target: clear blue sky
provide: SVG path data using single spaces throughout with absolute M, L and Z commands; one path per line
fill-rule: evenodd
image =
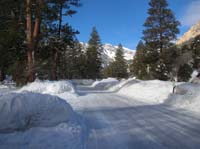
M 101 37 L 102 43 L 110 43 L 114 45 L 118 45 L 118 43 L 122 43 L 126 47 L 133 49 L 135 49 L 138 42 L 142 36 L 143 24 L 147 16 L 147 11 L 149 7 L 148 2 L 150 0 L 80 0 L 83 6 L 77 9 L 78 13 L 71 18 L 66 18 L 66 21 L 70 23 L 74 28 L 80 30 L 80 35 L 77 36 L 79 40 L 83 42 L 87 42 L 90 36 L 91 30 L 93 26 L 97 26 L 96 27 Z M 200 0 L 168 0 L 169 6 L 172 10 L 177 18 L 182 24 L 180 28 L 181 32 L 178 36 L 182 35 L 185 31 L 199 19 L 200 19 Z

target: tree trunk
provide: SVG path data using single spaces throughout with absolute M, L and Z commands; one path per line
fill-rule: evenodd
M 26 34 L 27 38 L 27 50 L 28 68 L 27 81 L 29 82 L 33 82 L 35 79 L 34 60 L 34 53 L 37 47 L 38 43 L 39 34 L 40 30 L 41 19 L 40 14 L 41 16 L 41 11 L 43 3 L 43 0 L 40 0 L 37 7 L 35 14 L 35 17 L 34 24 L 33 26 L 32 16 L 32 12 L 31 8 L 32 2 L 31 0 L 26 0 L 27 3 L 26 8 L 26 22 L 27 30 Z M 34 29 L 33 27 L 34 25 Z
M 58 53 L 58 49 L 53 49 L 53 54 L 52 69 L 52 80 L 57 80 L 58 78 L 57 74 L 58 66 L 58 57 L 59 59 Z M 63 3 L 64 2 L 60 1 L 60 6 L 59 10 L 60 8 L 59 15 L 59 22 L 58 26 L 59 26 L 58 30 L 58 34 L 59 38 L 61 38 L 61 34 L 62 22 L 62 17 Z
M 52 80 L 57 80 L 58 79 L 57 75 L 57 71 L 58 59 L 58 53 L 56 49 L 53 50 L 53 54 L 52 67 Z
M 0 81 L 3 81 L 5 78 L 4 70 L 2 68 L 0 71 Z
M 27 80 L 29 82 L 33 82 L 35 78 L 34 74 L 33 65 L 33 47 L 32 32 L 32 19 L 31 4 L 31 0 L 27 0 L 26 3 L 27 1 L 26 8 L 26 27 L 27 31 L 26 29 L 27 46 L 27 55 L 28 65 Z

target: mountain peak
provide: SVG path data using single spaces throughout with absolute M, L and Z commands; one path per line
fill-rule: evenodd
M 118 46 L 115 46 L 109 43 L 104 44 L 102 46 L 103 50 L 102 53 L 102 57 L 104 65 L 107 65 L 114 60 L 115 56 Z M 135 54 L 135 51 L 127 48 L 125 47 L 123 47 L 124 51 L 124 57 L 127 61 L 132 60 Z M 83 49 L 86 50 L 86 49 L 88 45 L 89 44 L 85 43 L 81 42 L 82 46 L 83 44 Z
M 200 35 L 200 19 L 196 24 L 189 29 L 181 38 L 177 40 L 176 44 L 179 45 L 180 45 L 194 38 L 198 35 Z

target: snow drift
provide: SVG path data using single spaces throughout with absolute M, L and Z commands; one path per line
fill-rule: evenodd
M 77 85 L 90 86 L 94 83 L 94 80 L 90 79 L 73 79 L 72 82 Z
M 179 108 L 183 108 L 190 111 L 200 112 L 200 84 L 186 83 L 179 85 L 176 87 L 176 91 L 175 94 L 171 94 L 166 102 L 166 104 L 168 104 L 174 107 Z
M 110 87 L 115 85 L 119 83 L 119 82 L 120 81 L 115 78 L 106 78 L 108 79 L 103 79 L 99 81 L 95 81 L 91 86 L 92 87 L 99 90 L 105 90 L 110 88 Z
M 4 95 L 0 96 L 0 133 L 5 132 L 12 132 L 18 130 L 24 130 L 32 127 L 36 127 L 40 126 L 47 127 L 56 125 L 63 122 L 67 122 L 73 119 L 74 115 L 73 111 L 71 107 L 68 103 L 61 99 L 57 97 L 48 95 L 44 95 L 35 93 L 30 93 L 26 92 L 28 93 L 21 93 L 19 94 L 15 93 L 11 93 Z
M 120 89 L 118 93 L 122 95 L 130 97 L 142 102 L 146 103 L 155 104 L 159 104 L 164 102 L 172 92 L 173 88 L 173 86 L 172 82 L 155 80 L 149 81 L 131 80 L 130 81 L 122 83 L 121 85 L 124 86 L 124 87 Z
M 131 79 L 123 79 L 119 81 L 120 82 L 115 85 L 110 87 L 109 90 L 112 91 L 116 91 L 114 92 L 118 91 L 125 86 L 136 82 L 137 81 L 133 78 L 129 78 Z
M 10 92 L 13 90 L 15 90 L 15 86 L 14 85 L 10 85 L 0 84 L 0 96 L 1 96 Z
M 45 80 L 47 81 L 36 80 L 36 81 L 25 86 L 20 89 L 19 92 L 29 91 L 30 92 L 45 94 L 52 94 L 50 95 L 60 94 L 66 92 L 75 93 L 75 88 L 73 84 L 72 85 L 71 81 L 64 81 L 66 80 L 60 81 L 49 81 Z

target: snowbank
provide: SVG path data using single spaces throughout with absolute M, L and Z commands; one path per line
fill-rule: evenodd
M 199 73 L 196 69 L 192 74 L 191 77 L 190 82 L 197 84 L 200 84 L 200 78 L 197 77 Z
M 99 90 L 104 90 L 110 88 L 110 87 L 115 85 L 119 83 L 119 81 L 117 79 L 113 78 L 106 78 L 108 79 L 103 79 L 99 81 L 95 81 L 91 86 L 92 87 Z
M 137 81 L 133 78 L 129 78 L 131 79 L 126 79 L 120 80 L 120 82 L 115 85 L 110 87 L 109 90 L 112 91 L 118 91 L 125 86 L 129 84 L 133 84 L 132 83 Z
M 69 81 L 44 81 L 36 80 L 36 81 L 25 86 L 21 88 L 18 92 L 22 92 L 27 91 L 36 93 L 47 94 L 55 95 L 56 94 L 60 94 L 66 92 L 75 93 L 75 88 L 71 82 Z
M 5 85 L 0 85 L 0 89 L 9 89 L 9 87 Z
M 122 88 L 120 89 L 118 93 L 128 97 L 133 98 L 139 101 L 152 104 L 156 104 L 163 103 L 168 97 L 172 92 L 173 88 L 172 82 L 162 81 L 157 80 L 147 81 L 133 80 L 128 81 L 130 82 L 124 82 L 126 85 Z M 123 83 L 122 84 L 123 86 Z
M 77 85 L 91 86 L 94 82 L 94 80 L 90 79 L 73 79 L 72 82 Z
M 0 96 L 0 133 L 5 132 L 12 132 L 18 130 L 24 130 L 29 128 L 42 126 L 45 127 L 53 126 L 63 122 L 67 122 L 73 119 L 74 118 L 74 114 L 72 109 L 68 103 L 61 99 L 57 97 L 48 95 L 44 95 L 35 93 L 30 93 L 26 92 L 28 93 L 21 93 L 19 94 L 15 93 L 11 93 L 4 95 Z
M 37 81 L 30 84 L 17 91 L 13 91 L 6 86 L 0 86 L 0 148 L 13 149 L 29 148 L 56 149 L 54 148 L 64 149 L 71 148 L 76 149 L 80 149 L 84 147 L 84 143 L 83 140 L 86 135 L 85 131 L 86 127 L 82 119 L 75 113 L 71 107 L 66 101 L 71 100 L 68 93 L 74 94 L 75 91 L 73 85 L 68 81 L 60 81 L 56 82 L 44 81 Z M 58 97 L 60 95 L 65 96 L 64 100 Z M 43 94 L 38 94 L 41 92 Z M 56 96 L 51 96 L 55 94 Z M 5 90 L 7 91 L 5 94 Z
M 176 87 L 176 93 L 169 96 L 169 98 L 166 102 L 166 104 L 168 104 L 177 108 L 183 108 L 187 110 L 198 112 L 200 112 L 200 84 L 185 83 Z
M 0 96 L 1 96 L 10 92 L 16 89 L 14 85 L 8 85 L 0 84 Z

